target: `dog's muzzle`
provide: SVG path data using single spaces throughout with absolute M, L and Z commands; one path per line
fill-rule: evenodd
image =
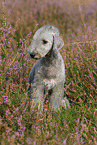
M 30 57 L 33 58 L 35 57 L 35 54 L 30 54 Z
M 38 54 L 32 53 L 30 53 L 30 57 L 36 59 L 38 59 L 42 57 Z

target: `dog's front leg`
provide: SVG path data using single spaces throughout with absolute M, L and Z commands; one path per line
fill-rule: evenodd
M 33 84 L 31 87 L 31 107 L 33 108 L 37 106 L 38 108 L 38 110 L 43 110 L 43 97 L 44 93 L 43 86 L 42 85 L 38 85 L 36 88 Z

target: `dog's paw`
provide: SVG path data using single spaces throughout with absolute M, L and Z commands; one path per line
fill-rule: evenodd
M 70 108 L 70 104 L 67 98 L 66 97 L 62 99 L 62 107 L 65 109 Z

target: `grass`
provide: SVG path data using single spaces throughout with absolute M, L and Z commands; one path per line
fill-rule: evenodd
M 1 145 L 12 145 L 17 144 L 40 145 L 40 144 L 44 145 L 48 144 L 53 145 L 63 144 L 64 145 L 77 145 L 81 144 L 88 145 L 97 145 L 97 99 L 96 95 L 97 87 L 97 23 L 97 4 L 96 0 L 80 0 L 76 1 L 72 0 L 68 1 L 66 0 L 62 0 L 59 2 L 54 0 L 50 1 L 46 0 L 38 1 L 25 0 L 17 1 L 9 0 L 9 2 L 1 0 L 0 3 L 0 46 L 0 59 L 1 63 L 0 70 L 0 77 L 1 83 L 0 90 L 1 94 L 0 99 L 0 119 Z M 41 114 L 37 109 L 30 108 L 30 105 L 27 87 L 27 81 L 29 73 L 35 61 L 30 58 L 27 50 L 30 44 L 34 34 L 37 29 L 46 24 L 52 24 L 59 28 L 61 33 L 62 38 L 64 41 L 65 45 L 60 51 L 65 63 L 66 71 L 66 80 L 64 86 L 64 92 L 70 102 L 71 108 L 66 110 L 62 109 L 60 112 L 56 112 L 51 109 L 48 110 L 47 107 Z

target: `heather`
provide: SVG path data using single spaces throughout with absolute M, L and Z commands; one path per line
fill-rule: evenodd
M 1 145 L 5 145 L 10 144 L 12 145 L 17 144 L 17 145 L 21 144 L 44 145 L 48 144 L 53 145 L 61 144 L 66 145 L 77 145 L 81 144 L 88 145 L 96 145 L 97 143 L 97 77 L 97 4 L 96 0 L 59 0 L 61 1 L 55 0 L 32 0 L 34 1 L 28 0 L 15 0 L 17 1 L 11 0 L 1 0 L 0 3 L 0 65 L 0 83 L 1 81 L 0 90 L 0 119 Z M 64 86 L 64 97 L 66 96 L 70 102 L 71 108 L 66 110 L 64 108 L 60 111 L 56 112 L 51 109 L 45 108 L 41 114 L 36 108 L 34 109 L 30 107 L 29 93 L 27 87 L 27 81 L 29 73 L 32 67 L 36 60 L 31 59 L 27 51 L 36 30 L 42 26 L 47 24 L 52 24 L 59 28 L 61 36 L 64 41 L 64 47 L 60 51 L 65 63 L 66 73 L 66 80 Z

